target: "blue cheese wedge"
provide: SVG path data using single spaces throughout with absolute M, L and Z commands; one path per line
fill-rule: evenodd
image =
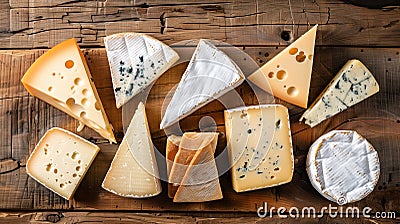
M 138 33 L 119 33 L 104 38 L 104 41 L 111 72 L 112 80 L 117 108 L 119 108 L 137 94 L 141 92 L 172 66 L 179 58 L 178 54 L 173 49 L 161 42 L 147 35 Z
M 241 107 L 225 111 L 225 122 L 227 142 L 230 160 L 233 189 L 237 192 L 242 192 L 271 187 L 287 183 L 291 181 L 293 175 L 294 165 L 293 152 L 288 111 L 285 106 L 272 104 L 270 105 L 264 105 L 245 107 Z
M 303 115 L 299 120 L 312 127 L 317 125 L 323 121 L 341 112 L 354 105 L 379 92 L 379 85 L 370 71 L 358 60 L 355 59 L 348 61 L 332 80 L 326 88 Z
M 243 82 L 244 76 L 242 72 L 232 59 L 231 59 L 223 52 L 216 47 L 209 41 L 201 39 L 198 44 L 186 70 L 184 73 L 166 110 L 159 128 L 165 128 L 177 122 L 213 100 L 232 90 Z
M 369 142 L 355 131 L 341 130 L 334 130 L 322 136 L 315 141 L 310 148 L 307 159 L 306 165 L 307 172 L 310 180 L 315 189 L 323 196 L 329 200 L 337 203 L 341 205 L 358 201 L 362 199 L 372 192 L 379 179 L 380 170 L 380 166 L 378 154 Z

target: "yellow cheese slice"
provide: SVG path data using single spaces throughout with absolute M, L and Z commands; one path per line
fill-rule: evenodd
M 175 202 L 200 202 L 217 200 L 223 198 L 222 191 L 220 186 L 218 172 L 214 158 L 214 154 L 215 148 L 212 148 L 212 144 L 210 144 L 205 147 L 197 151 L 189 166 L 183 179 L 181 184 L 178 189 L 173 200 Z
M 180 142 L 182 137 L 180 136 L 173 135 L 169 136 L 167 140 L 166 151 L 167 175 L 170 176 L 170 172 L 172 168 L 174 161 L 174 160 L 179 149 Z M 168 196 L 171 198 L 173 198 L 177 189 L 177 188 L 174 184 L 170 183 L 168 183 Z
M 313 62 L 314 50 L 316 34 L 318 25 L 315 26 L 269 61 L 258 70 L 248 77 L 248 79 L 262 89 L 271 93 L 275 96 L 292 104 L 305 108 L 307 108 L 308 98 Z
M 33 63 L 24 76 L 21 81 L 30 94 L 46 102 L 68 114 L 78 120 L 80 124 L 78 131 L 82 130 L 85 125 L 91 128 L 110 141 L 116 143 L 112 126 L 109 122 L 106 114 L 92 79 L 91 75 L 83 54 L 75 40 L 76 39 L 69 39 L 55 46 L 44 54 Z
M 143 198 L 157 195 L 162 191 L 160 180 L 158 179 L 159 175 L 158 168 L 156 161 L 155 154 L 149 131 L 145 110 L 143 103 L 140 103 L 133 117 L 122 142 L 103 181 L 102 186 L 105 189 L 120 196 L 136 198 Z

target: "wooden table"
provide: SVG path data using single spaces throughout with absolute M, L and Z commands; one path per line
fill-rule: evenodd
M 300 208 L 313 206 L 319 209 L 330 203 L 314 190 L 305 171 L 305 160 L 310 144 L 321 135 L 333 129 L 349 129 L 356 130 L 370 141 L 379 153 L 381 164 L 381 175 L 376 189 L 366 199 L 350 205 L 362 208 L 369 205 L 373 212 L 396 212 L 399 217 L 400 205 L 400 54 L 400 8 L 369 9 L 338 1 L 314 0 L 292 1 L 225 0 L 204 2 L 199 0 L 143 1 L 110 0 L 102 1 L 87 1 L 55 0 L 51 1 L 27 0 L 0 0 L 0 100 L 0 222 L 17 223 L 25 221 L 76 222 L 146 222 L 233 222 L 312 223 L 316 222 L 327 223 L 391 223 L 396 219 L 360 218 L 329 218 L 328 214 L 320 218 L 279 220 L 276 214 L 271 218 L 257 218 L 256 209 L 266 201 L 269 206 L 289 208 L 293 206 Z M 241 48 L 261 65 L 270 59 L 291 42 L 317 23 L 319 23 L 309 102 L 312 102 L 346 61 L 353 58 L 361 59 L 375 76 L 381 88 L 379 93 L 312 129 L 298 121 L 304 109 L 276 100 L 289 108 L 295 158 L 295 171 L 292 183 L 273 188 L 238 194 L 233 191 L 228 173 L 219 178 L 223 189 L 224 199 L 216 202 L 176 204 L 166 196 L 167 184 L 163 183 L 163 193 L 157 197 L 146 199 L 135 199 L 123 198 L 105 191 L 100 186 L 118 145 L 109 145 L 93 131 L 86 128 L 79 134 L 101 146 L 101 151 L 77 191 L 73 200 L 65 200 L 40 185 L 26 174 L 25 163 L 38 140 L 49 128 L 57 126 L 73 131 L 77 128 L 78 122 L 64 113 L 28 94 L 21 84 L 20 79 L 32 63 L 49 48 L 68 38 L 75 37 L 83 49 L 95 82 L 109 118 L 115 129 L 118 142 L 123 138 L 121 110 L 116 110 L 106 55 L 102 41 L 104 36 L 120 32 L 136 31 L 146 33 L 170 44 L 193 38 L 207 38 L 223 41 Z M 166 93 L 179 81 L 186 65 L 178 65 L 163 75 L 151 90 L 146 107 L 153 140 L 158 149 L 165 150 L 166 137 L 164 131 L 159 129 L 161 104 Z M 216 100 L 180 123 L 185 130 L 196 130 L 199 119 L 204 115 L 213 116 L 220 132 L 224 131 L 223 106 Z M 257 104 L 250 86 L 245 83 L 237 88 L 247 104 Z M 226 142 L 221 134 L 217 150 L 224 149 Z M 281 35 L 284 30 L 290 36 Z

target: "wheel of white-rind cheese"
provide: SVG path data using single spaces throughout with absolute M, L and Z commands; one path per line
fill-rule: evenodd
M 341 205 L 358 201 L 364 198 L 372 192 L 378 181 L 380 172 L 380 166 L 378 154 L 370 143 L 363 137 L 354 131 L 344 130 L 334 130 L 322 136 L 315 141 L 310 148 L 307 158 L 306 168 L 310 180 L 315 189 L 326 198 Z

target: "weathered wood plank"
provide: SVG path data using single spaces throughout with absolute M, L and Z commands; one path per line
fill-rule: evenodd
M 366 223 L 377 224 L 392 223 L 400 219 L 390 218 L 383 219 L 362 217 L 360 218 L 342 217 L 338 216 L 332 218 L 327 215 L 322 217 L 308 218 L 292 218 L 280 219 L 276 214 L 271 217 L 260 218 L 254 213 L 142 213 L 120 212 L 100 212 L 96 211 L 74 212 L 62 212 L 46 211 L 44 212 L 6 212 L 0 213 L 0 218 L 5 222 L 11 224 L 24 222 L 45 223 L 83 223 L 90 222 L 121 223 L 193 223 L 205 224 L 208 223 L 256 223 L 287 224 L 295 222 L 301 224 L 311 224 L 315 223 L 324 224 L 333 223 L 341 224 L 352 223 L 350 224 Z
M 167 1 L 154 0 L 146 1 L 142 0 L 134 1 L 113 0 L 103 1 L 73 1 L 69 0 L 45 1 L 30 1 L 0 0 L 0 48 L 7 49 L 22 48 L 26 49 L 37 48 L 48 48 L 67 38 L 75 37 L 82 46 L 103 46 L 102 40 L 104 36 L 116 33 L 132 31 L 147 33 L 169 44 L 193 38 L 207 38 L 225 41 L 235 45 L 285 45 L 302 34 L 309 28 L 309 24 L 320 24 L 317 41 L 317 45 L 388 46 L 399 46 L 398 39 L 400 32 L 400 7 L 392 7 L 385 10 L 377 9 L 369 9 L 349 4 L 338 0 L 332 1 L 320 0 L 290 1 L 224 0 L 207 3 L 192 0 L 180 1 Z M 284 30 L 291 32 L 288 40 L 283 40 L 280 33 Z
M 370 206 L 375 211 L 399 211 L 400 201 L 400 152 L 396 149 L 400 143 L 400 116 L 399 112 L 400 60 L 399 49 L 391 48 L 363 48 L 317 47 L 310 96 L 310 102 L 316 98 L 318 94 L 347 60 L 353 58 L 360 58 L 374 74 L 381 87 L 381 91 L 375 96 L 312 129 L 297 122 L 304 110 L 277 100 L 290 108 L 295 159 L 295 172 L 293 181 L 289 184 L 274 188 L 239 194 L 232 190 L 228 173 L 221 177 L 224 199 L 219 201 L 206 203 L 173 204 L 164 191 L 160 196 L 148 199 L 127 199 L 112 194 L 101 189 L 100 185 L 118 146 L 108 144 L 93 131 L 86 128 L 79 135 L 98 143 L 102 149 L 76 193 L 75 198 L 69 202 L 60 198 L 27 176 L 24 166 L 26 160 L 34 146 L 45 131 L 54 126 L 58 126 L 75 132 L 78 124 L 75 120 L 49 105 L 29 95 L 24 89 L 19 80 L 29 66 L 45 50 L 13 51 L 0 51 L 0 129 L 0 166 L 0 209 L 84 209 L 167 211 L 240 211 L 253 212 L 265 201 L 271 206 L 289 208 L 293 206 L 303 207 L 314 205 L 317 209 L 330 204 L 312 188 L 305 171 L 305 161 L 308 148 L 316 138 L 332 129 L 344 128 L 356 130 L 367 138 L 377 148 L 381 161 L 381 177 L 375 191 L 365 199 L 352 205 L 361 207 Z M 118 140 L 122 140 L 123 132 L 121 110 L 116 110 L 106 56 L 104 49 L 89 49 L 84 52 L 107 113 L 116 130 Z M 178 65 L 170 70 L 159 79 L 150 91 L 146 108 L 149 115 L 149 123 L 155 145 L 162 153 L 165 149 L 165 132 L 159 129 L 161 105 L 166 93 L 178 82 L 186 65 Z M 201 117 L 205 115 L 213 117 L 218 127 L 218 131 L 224 132 L 223 115 L 224 106 L 215 100 L 180 123 L 183 130 L 196 130 Z M 260 64 L 264 63 L 282 49 L 274 47 L 245 47 L 245 51 Z M 256 104 L 257 100 L 249 85 L 245 83 L 236 89 L 247 104 Z M 217 153 L 221 152 L 226 144 L 224 135 L 220 135 Z M 167 189 L 164 182 L 162 188 Z

